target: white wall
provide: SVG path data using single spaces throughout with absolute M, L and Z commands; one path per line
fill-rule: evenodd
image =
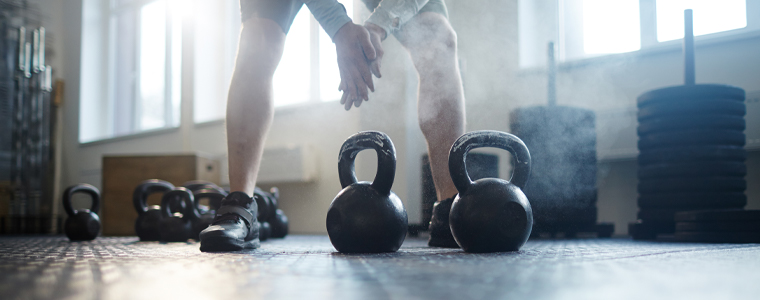
M 325 233 L 324 220 L 328 205 L 340 188 L 337 176 L 337 151 L 345 138 L 359 130 L 381 130 L 389 134 L 397 148 L 398 160 L 394 190 L 406 203 L 412 223 L 419 215 L 419 156 L 425 148 L 415 118 L 416 77 L 406 53 L 392 37 L 385 42 L 384 77 L 376 82 L 377 92 L 360 108 L 346 112 L 336 103 L 321 103 L 278 109 L 267 142 L 268 147 L 300 142 L 312 144 L 318 152 L 319 179 L 311 183 L 278 185 L 282 193 L 281 205 L 291 219 L 293 233 Z M 570 67 L 560 67 L 558 81 L 559 103 L 594 109 L 599 115 L 599 219 L 616 222 L 616 233 L 626 233 L 628 223 L 635 218 L 636 185 L 635 140 L 635 119 L 620 117 L 635 112 L 635 97 L 650 89 L 680 83 L 680 50 L 674 50 L 638 56 L 625 56 L 621 59 L 601 60 Z M 518 107 L 544 103 L 545 81 L 541 71 L 520 70 L 517 23 L 517 0 L 481 0 L 477 1 L 448 1 L 451 23 L 458 32 L 459 48 L 467 102 L 468 130 L 491 129 L 509 131 L 509 112 Z M 100 186 L 101 155 L 120 153 L 173 153 L 190 150 L 198 150 L 218 156 L 224 161 L 225 143 L 223 122 L 199 126 L 190 124 L 179 129 L 103 143 L 81 145 L 77 143 L 80 87 L 81 71 L 81 0 L 50 1 L 36 0 L 44 4 L 44 12 L 51 17 L 49 31 L 56 36 L 55 49 L 56 77 L 66 80 L 62 172 L 61 185 L 88 182 Z M 697 82 L 729 83 L 751 91 L 760 91 L 760 38 L 751 38 L 729 43 L 697 46 Z M 760 208 L 760 189 L 751 183 L 760 182 L 760 153 L 752 152 L 748 162 L 750 207 Z M 372 180 L 376 161 L 373 154 L 364 152 L 358 157 L 357 172 L 360 180 Z M 507 177 L 507 156 L 502 153 L 502 177 Z M 192 109 L 183 107 L 183 120 L 192 119 Z M 758 119 L 758 115 L 748 115 L 747 119 Z M 364 9 L 362 4 L 356 4 L 357 9 Z

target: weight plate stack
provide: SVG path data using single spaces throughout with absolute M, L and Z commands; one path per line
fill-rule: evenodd
M 709 210 L 678 212 L 675 216 L 675 241 L 690 242 L 717 243 L 760 243 L 760 210 L 748 210 L 734 209 L 732 210 Z
M 703 210 L 742 209 L 748 201 L 744 193 L 747 187 L 745 179 L 747 154 L 744 148 L 746 137 L 744 133 L 746 108 L 745 101 L 746 93 L 742 88 L 716 84 L 696 84 L 694 52 L 693 13 L 690 8 L 684 11 L 684 37 L 683 41 L 684 73 L 684 85 L 661 88 L 644 93 L 637 98 L 638 139 L 638 179 L 638 222 L 629 225 L 629 229 L 634 239 L 655 239 L 658 234 L 674 233 L 679 240 L 706 240 L 718 241 L 720 234 L 732 232 L 722 231 L 717 233 L 711 229 L 722 230 L 736 229 L 736 225 L 712 225 L 676 223 L 685 211 Z
M 531 153 L 531 177 L 523 191 L 529 199 L 533 211 L 534 223 L 533 231 L 534 236 L 546 233 L 553 234 L 564 231 L 565 236 L 572 235 L 576 232 L 596 231 L 597 210 L 596 205 L 597 196 L 596 177 L 597 170 L 596 159 L 596 144 L 595 113 L 590 110 L 573 107 L 551 105 L 515 109 L 511 117 L 511 131 L 524 141 Z
M 712 209 L 736 209 L 744 207 L 747 201 L 744 192 L 747 186 L 744 176 L 746 175 L 745 122 L 746 107 L 744 102 L 745 94 L 742 89 L 726 85 L 700 84 L 662 88 L 642 94 L 637 100 L 639 125 L 638 188 L 638 221 L 628 228 L 635 239 L 653 239 L 659 234 L 674 234 L 677 230 L 675 215 L 681 211 Z
M 557 235 L 561 233 L 566 237 L 575 237 L 577 233 L 595 233 L 597 237 L 610 237 L 614 231 L 614 225 L 610 223 L 597 224 L 597 188 L 596 183 L 597 165 L 595 115 L 593 111 L 581 108 L 557 105 L 555 49 L 554 42 L 549 42 L 547 52 L 547 105 L 515 109 L 511 114 L 510 125 L 512 132 L 523 140 L 531 154 L 531 175 L 523 191 L 531 203 L 534 224 L 531 236 Z

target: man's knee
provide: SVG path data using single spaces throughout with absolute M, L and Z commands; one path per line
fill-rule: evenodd
M 275 21 L 264 18 L 252 17 L 243 22 L 241 31 L 238 51 L 237 56 L 236 67 L 245 68 L 245 73 L 256 72 L 260 72 L 264 75 L 272 76 L 282 56 L 285 42 L 285 34 L 281 28 Z
M 424 12 L 414 18 L 413 20 L 406 24 L 400 35 L 401 42 L 411 51 L 426 51 L 424 52 L 434 51 L 442 55 L 451 54 L 456 53 L 457 41 L 457 37 L 455 32 L 447 20 L 443 15 L 432 12 Z

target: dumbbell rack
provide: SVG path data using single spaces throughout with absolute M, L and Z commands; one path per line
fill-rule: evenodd
M 577 233 L 594 233 L 599 237 L 610 237 L 614 231 L 614 224 L 610 223 L 597 224 L 597 193 L 596 178 L 597 170 L 595 114 L 592 110 L 575 107 L 557 105 L 556 86 L 556 70 L 554 44 L 549 42 L 547 56 L 548 105 L 520 108 L 513 111 L 510 124 L 512 132 L 523 140 L 528 147 L 532 157 L 532 171 L 524 191 L 532 206 L 534 222 L 532 236 L 557 235 L 561 233 L 566 237 L 575 237 Z
M 744 193 L 747 185 L 744 178 L 746 174 L 745 125 L 745 91 L 737 87 L 713 84 L 695 84 L 694 42 L 691 9 L 684 12 L 685 19 L 684 54 L 684 85 L 663 88 L 647 92 L 638 97 L 638 175 L 638 221 L 629 225 L 629 233 L 636 239 L 654 239 L 661 234 L 673 234 L 676 229 L 675 215 L 679 212 L 692 210 L 739 209 L 746 205 L 747 199 Z
M 32 24 L 39 24 L 39 12 L 32 8 L 24 0 L 0 2 L 0 30 L 6 33 L 5 38 L 0 40 L 0 53 L 4 57 L 0 62 L 0 121 L 4 130 L 0 133 L 0 190 L 0 233 L 43 233 L 49 231 L 54 220 L 50 215 L 52 207 L 50 160 L 51 160 L 51 115 L 50 92 L 52 88 L 52 68 L 45 64 L 45 28 Z

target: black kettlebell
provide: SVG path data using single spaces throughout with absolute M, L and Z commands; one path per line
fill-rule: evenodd
M 159 241 L 161 238 L 159 230 L 162 217 L 160 206 L 157 205 L 147 206 L 147 200 L 148 196 L 154 193 L 165 193 L 175 188 L 171 183 L 161 180 L 155 179 L 151 179 L 143 182 L 135 188 L 133 195 L 133 204 L 138 214 L 135 224 L 135 231 L 141 241 Z
M 533 220 L 531 205 L 522 190 L 530 176 L 531 162 L 530 153 L 524 142 L 512 134 L 496 131 L 475 131 L 463 135 L 452 145 L 449 156 L 449 169 L 451 177 L 459 193 L 453 201 L 449 217 L 451 231 L 458 244 L 467 252 L 490 252 L 517 251 L 527 240 L 532 230 Z M 493 147 L 510 151 L 515 161 L 515 167 L 510 181 L 497 178 L 484 178 L 472 182 L 465 167 L 467 153 L 474 148 Z
M 270 218 L 268 222 L 271 228 L 271 238 L 284 238 L 289 232 L 288 218 L 281 209 L 276 209 L 274 217 Z
M 101 223 L 97 213 L 100 203 L 100 193 L 98 189 L 91 185 L 82 183 L 69 187 L 64 191 L 63 198 L 63 207 L 68 216 L 65 222 L 64 227 L 65 233 L 71 241 L 87 241 L 95 239 L 99 234 L 101 227 Z M 90 196 L 92 203 L 90 209 L 74 210 L 72 206 L 71 199 L 75 193 L 84 193 Z
M 209 189 L 214 190 L 218 193 L 226 196 L 229 193 L 217 185 L 213 183 L 208 181 L 198 180 L 194 180 L 183 183 L 182 186 L 186 188 L 195 194 L 198 191 L 204 189 Z M 221 198 L 214 197 L 209 199 L 210 201 L 208 206 L 198 204 L 197 209 L 203 214 L 207 213 L 211 210 L 217 210 L 221 205 Z
M 401 201 L 391 190 L 395 174 L 396 156 L 394 147 L 390 139 L 386 134 L 375 131 L 364 131 L 349 137 L 344 143 L 340 150 L 338 167 L 340 181 L 343 188 L 333 200 L 328 211 L 326 224 L 329 237 L 333 245 L 338 251 L 346 253 L 366 253 L 393 252 L 398 250 L 405 238 L 408 226 L 407 214 Z M 358 182 L 354 170 L 354 162 L 358 153 L 365 149 L 373 149 L 377 152 L 378 162 L 377 172 L 373 182 Z
M 258 212 L 257 219 L 261 222 L 268 220 L 273 213 L 272 207 L 275 205 L 272 202 L 271 195 L 265 192 L 261 189 L 255 186 L 253 197 L 258 207 Z
M 220 207 L 214 203 L 221 203 L 221 200 L 225 198 L 227 193 L 223 190 L 211 189 L 199 189 L 194 191 L 193 192 L 194 203 L 192 211 L 190 209 L 193 235 L 192 238 L 198 240 L 200 232 L 208 227 L 212 222 L 216 214 L 216 210 Z M 210 199 L 209 200 L 211 207 L 205 211 L 200 208 L 199 200 L 204 198 Z
M 259 237 L 260 241 L 264 241 L 268 240 L 271 236 L 272 230 L 271 231 L 271 226 L 269 222 L 263 221 L 265 222 L 258 222 L 260 223 L 259 230 Z
M 191 220 L 195 216 L 193 206 L 194 201 L 193 194 L 187 189 L 183 187 L 176 187 L 176 188 L 164 194 L 162 198 L 161 205 L 162 220 L 159 231 L 161 236 L 161 241 L 166 242 L 184 242 L 193 237 L 192 224 Z M 180 212 L 172 212 L 172 207 L 178 207 L 171 203 L 180 201 L 185 202 L 184 211 Z

